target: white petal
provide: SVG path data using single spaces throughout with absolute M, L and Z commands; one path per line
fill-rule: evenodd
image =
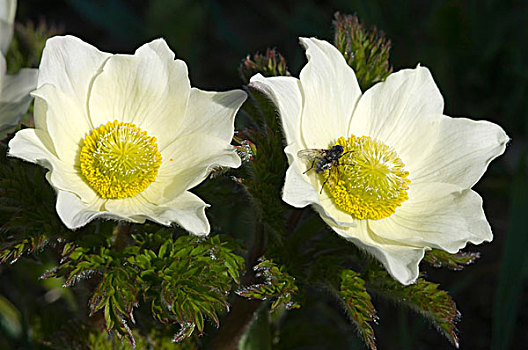
M 282 196 L 283 201 L 292 206 L 298 208 L 302 208 L 312 204 L 314 208 L 323 218 L 332 221 L 333 225 L 344 226 L 355 226 L 354 221 L 350 215 L 336 208 L 332 201 L 328 196 L 325 191 L 321 192 L 322 184 L 318 176 L 311 174 L 303 174 L 306 164 L 297 158 L 291 164 L 287 170 L 285 180 Z M 291 153 L 290 149 L 292 145 L 285 148 L 287 154 Z
M 140 194 L 135 196 L 121 199 L 110 199 L 105 202 L 104 209 L 111 215 L 108 217 L 118 220 L 125 220 L 137 223 L 144 223 L 147 218 L 152 218 L 155 205 L 149 202 Z
M 369 225 L 366 220 L 361 220 L 356 227 L 341 227 L 333 225 L 331 222 L 327 222 L 333 230 L 346 239 L 350 241 L 373 256 L 384 265 L 390 275 L 404 285 L 408 285 L 415 282 L 419 274 L 418 266 L 424 255 L 427 248 L 408 245 L 400 245 L 399 243 L 378 237 L 370 230 Z
M 288 145 L 293 143 L 302 144 L 301 131 L 301 116 L 303 109 L 303 98 L 299 79 L 292 77 L 274 77 L 264 78 L 261 74 L 257 74 L 250 78 L 250 86 L 266 94 L 272 101 L 277 108 L 280 116 Z M 306 148 L 305 145 L 299 148 Z
M 31 94 L 36 98 L 35 109 L 35 117 L 46 121 L 45 129 L 52 140 L 54 149 L 59 159 L 72 165 L 79 163 L 79 155 L 82 141 L 91 128 L 91 124 L 84 118 L 78 117 L 84 113 L 84 105 L 79 105 L 72 95 L 64 92 L 49 84 L 45 84 Z
M 4 56 L 0 51 L 0 86 L 3 85 L 3 80 L 6 74 L 6 61 Z
M 151 136 L 157 137 L 158 147 L 162 149 L 172 142 L 177 134 L 183 120 L 190 92 L 190 84 L 185 63 L 179 60 L 166 59 L 174 55 L 162 40 L 156 40 L 139 48 L 134 55 L 115 55 L 108 59 L 100 75 L 95 78 L 89 100 L 90 117 L 94 127 L 116 120 L 133 123 Z
M 74 229 L 82 227 L 91 221 L 99 217 L 109 217 L 108 213 L 100 210 L 103 200 L 97 197 L 92 203 L 88 204 L 80 200 L 75 194 L 64 191 L 58 191 L 57 196 L 56 210 L 63 223 L 70 229 Z
M 148 200 L 154 203 L 166 202 L 179 195 L 186 190 L 191 188 L 202 182 L 214 167 L 218 166 L 235 168 L 241 165 L 241 161 L 233 147 L 226 141 L 210 135 L 209 134 L 191 134 L 177 140 L 162 151 L 163 164 L 160 168 L 155 182 L 150 185 L 143 193 Z
M 40 130 L 34 129 L 24 129 L 17 132 L 14 137 L 10 140 L 9 145 L 8 155 L 20 158 L 27 161 L 43 165 L 49 169 L 51 167 L 51 163 L 58 161 L 50 147 L 52 147 L 52 142 L 48 134 Z
M 105 53 L 75 37 L 71 36 L 58 36 L 47 40 L 46 45 L 43 51 L 41 62 L 39 68 L 38 87 L 48 84 L 53 85 L 64 94 L 69 96 L 74 105 L 80 106 L 75 110 L 71 112 L 74 116 L 70 118 L 81 118 L 88 122 L 90 122 L 86 111 L 89 92 L 93 79 L 99 72 L 104 62 L 111 54 Z M 35 123 L 37 128 L 45 129 L 46 120 L 44 115 L 35 112 Z
M 27 69 L 22 69 L 15 75 L 6 75 L 3 82 L 0 97 L 0 101 L 13 102 L 17 102 L 27 98 L 30 92 L 36 88 L 38 71 L 37 69 Z
M 489 163 L 504 152 L 509 139 L 502 128 L 495 124 L 485 121 L 475 121 L 463 118 L 452 118 L 441 115 L 433 115 L 416 121 L 414 129 L 406 135 L 406 139 L 397 150 L 410 173 L 410 177 L 413 183 L 432 182 L 445 182 L 458 185 L 464 188 L 470 188 L 479 180 L 486 170 Z
M 301 44 L 307 49 L 306 54 L 308 58 L 308 62 L 300 73 L 300 79 L 304 96 L 304 108 L 301 121 L 302 135 L 307 148 L 328 148 L 338 137 L 343 136 L 346 131 L 357 101 L 362 94 L 354 72 L 347 64 L 341 53 L 333 46 L 327 42 L 313 38 L 300 38 Z
M 2 0 L 0 3 L 0 49 L 1 53 L 5 54 L 8 50 L 12 37 L 13 33 L 13 25 L 16 12 L 17 2 L 16 0 Z
M 169 225 L 174 221 L 188 231 L 196 235 L 208 235 L 210 228 L 205 212 L 205 208 L 209 206 L 195 195 L 187 191 L 185 191 L 171 201 L 164 203 L 150 203 L 142 194 L 132 197 L 123 199 L 109 200 L 105 203 L 105 208 L 113 217 L 139 223 L 143 223 L 147 219 L 151 220 L 163 225 Z
M 243 90 L 234 90 L 222 92 L 205 91 L 192 87 L 185 117 L 175 136 L 179 137 L 198 132 L 205 133 L 219 138 L 230 143 L 234 133 L 234 120 L 236 113 L 248 96 Z
M 207 218 L 205 214 L 205 208 L 209 206 L 197 196 L 190 192 L 186 191 L 179 196 L 173 199 L 173 201 L 165 204 L 165 210 L 161 211 L 157 214 L 156 221 L 161 223 L 166 222 L 166 223 L 175 222 L 186 230 L 195 235 L 202 236 L 208 235 L 210 231 L 210 226 Z
M 283 187 L 282 199 L 288 204 L 297 208 L 302 208 L 312 204 L 319 204 L 319 194 L 312 184 L 309 181 L 306 175 L 303 175 L 299 169 L 302 165 L 298 159 L 290 165 L 286 172 L 284 188 Z
M 48 134 L 38 129 L 23 129 L 18 132 L 9 143 L 9 148 L 8 155 L 17 157 L 30 162 L 39 164 L 50 170 L 46 176 L 51 185 L 56 189 L 76 193 L 80 198 L 86 202 L 93 201 L 97 195 L 83 180 L 79 171 L 73 164 L 62 161 L 55 156 L 48 146 L 51 142 Z
M 443 114 L 443 98 L 427 68 L 419 66 L 415 69 L 404 69 L 390 75 L 385 82 L 378 83 L 365 92 L 359 101 L 353 116 L 349 133 L 358 136 L 370 136 L 377 140 L 394 147 L 397 151 L 400 147 L 400 143 L 409 141 L 407 135 L 414 128 L 416 121 L 433 114 Z
M 469 189 L 463 189 L 457 186 L 443 183 L 413 185 L 409 192 L 410 199 L 390 217 L 382 220 L 368 222 L 371 228 L 376 235 L 404 244 L 442 249 L 454 254 L 469 242 L 476 244 L 492 240 L 492 234 L 491 229 L 486 219 L 482 206 L 482 199 L 477 193 Z
M 16 127 L 30 105 L 31 99 L 29 92 L 35 89 L 36 85 L 38 69 L 21 69 L 17 75 L 7 75 L 2 78 L 0 76 L 0 129 L 6 131 L 4 132 L 0 132 L 0 138 L 4 138 L 7 131 L 11 131 L 11 128 Z

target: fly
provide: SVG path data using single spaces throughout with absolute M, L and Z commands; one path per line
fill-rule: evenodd
M 306 170 L 303 174 L 305 174 L 312 169 L 315 168 L 315 172 L 318 174 L 322 173 L 328 170 L 328 174 L 327 178 L 323 184 L 320 193 L 322 193 L 323 186 L 327 183 L 330 176 L 330 169 L 335 166 L 337 168 L 339 165 L 339 159 L 345 154 L 343 153 L 344 149 L 342 145 L 336 145 L 329 149 L 307 149 L 301 150 L 297 153 L 297 157 L 306 159 L 312 162 L 311 167 Z

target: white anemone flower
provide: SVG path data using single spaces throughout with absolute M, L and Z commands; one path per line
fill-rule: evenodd
M 16 0 L 0 0 L 0 51 L 5 55 L 7 51 L 13 35 L 13 28 L 17 2 Z
M 282 198 L 288 204 L 299 208 L 311 205 L 333 230 L 377 258 L 395 279 L 406 285 L 414 282 L 418 276 L 418 266 L 426 250 L 436 248 L 455 254 L 469 242 L 476 244 L 492 240 L 492 233 L 483 211 L 481 197 L 470 188 L 481 178 L 491 160 L 503 153 L 509 139 L 501 127 L 489 122 L 443 116 L 443 98 L 427 68 L 405 69 L 391 75 L 362 94 L 354 72 L 337 49 L 327 42 L 313 38 L 300 38 L 309 60 L 297 79 L 293 77 L 277 77 L 265 78 L 257 74 L 251 80 L 251 85 L 267 94 L 278 108 L 282 121 L 287 143 L 285 150 L 289 161 Z M 305 151 L 308 149 L 323 149 L 327 152 Z M 312 159 L 305 159 L 311 153 Z
M 174 222 L 193 234 L 206 235 L 211 230 L 204 210 L 208 205 L 188 190 L 202 182 L 214 167 L 238 167 L 241 162 L 230 142 L 234 131 L 234 116 L 246 97 L 244 91 L 212 92 L 191 88 L 186 65 L 183 61 L 174 59 L 174 54 L 162 38 L 141 46 L 133 55 L 104 53 L 74 36 L 49 38 L 43 53 L 35 98 L 35 128 L 20 130 L 9 143 L 9 155 L 42 165 L 48 169 L 47 179 L 57 192 L 56 211 L 66 226 L 71 229 L 78 228 L 98 217 L 118 219 L 141 223 L 148 219 L 167 226 Z

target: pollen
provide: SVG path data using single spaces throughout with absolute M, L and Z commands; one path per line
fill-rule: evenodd
M 89 186 L 103 198 L 108 199 L 118 199 L 132 197 L 142 192 L 156 179 L 162 160 L 155 137 L 148 136 L 146 131 L 142 130 L 132 123 L 124 123 L 114 120 L 91 130 L 90 134 L 84 138 L 80 154 L 80 164 L 81 172 Z
M 344 150 L 336 165 L 319 175 L 322 181 L 326 181 L 326 190 L 334 201 L 335 205 L 355 218 L 377 220 L 391 216 L 401 204 L 408 199 L 408 189 L 411 182 L 408 178 L 409 172 L 405 170 L 405 165 L 392 148 L 367 136 L 357 137 L 352 134 L 348 140 L 341 136 L 335 144 L 343 146 Z

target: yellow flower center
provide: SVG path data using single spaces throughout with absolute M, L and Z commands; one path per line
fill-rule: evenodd
M 111 199 L 116 199 L 132 197 L 146 189 L 156 178 L 162 159 L 158 149 L 156 138 L 148 136 L 146 132 L 131 123 L 123 123 L 116 120 L 93 129 L 90 134 L 85 137 L 80 154 L 80 164 L 81 172 L 92 189 L 96 191 L 102 198 Z
M 411 182 L 408 178 L 409 172 L 404 169 L 405 165 L 392 148 L 367 136 L 357 137 L 353 135 L 347 140 L 342 136 L 335 144 L 343 146 L 343 152 L 337 163 L 328 170 L 320 174 L 322 181 L 326 181 L 326 188 L 336 205 L 341 209 L 358 219 L 368 219 L 377 220 L 391 216 L 401 204 L 408 199 L 407 191 Z

